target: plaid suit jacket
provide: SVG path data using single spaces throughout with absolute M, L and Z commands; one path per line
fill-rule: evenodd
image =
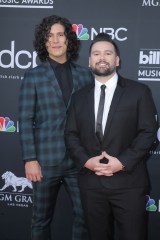
M 66 149 L 64 139 L 64 129 L 66 120 L 66 116 L 67 108 L 64 102 L 61 90 L 53 70 L 50 65 L 51 64 L 47 61 L 36 67 L 26 72 L 21 86 L 19 104 L 19 118 L 20 138 L 22 149 L 22 154 L 23 160 L 38 160 L 42 166 L 56 166 L 60 164 L 63 160 L 66 153 Z M 73 92 L 92 82 L 93 81 L 93 77 L 91 73 L 88 69 L 73 63 L 71 63 L 71 69 L 73 77 Z

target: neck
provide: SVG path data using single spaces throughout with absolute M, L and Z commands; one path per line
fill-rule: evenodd
M 50 59 L 58 63 L 62 64 L 66 62 L 67 62 L 67 58 L 54 58 L 51 56 L 49 56 Z
M 114 76 L 115 72 L 110 75 L 108 76 L 99 76 L 95 75 L 96 80 L 103 84 L 107 82 Z

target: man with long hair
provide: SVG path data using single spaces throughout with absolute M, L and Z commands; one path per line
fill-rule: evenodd
M 80 41 L 77 38 L 76 34 L 72 29 L 71 23 L 65 18 L 53 15 L 45 18 L 42 21 L 35 29 L 35 37 L 34 46 L 39 58 L 42 63 L 37 67 L 26 72 L 21 86 L 20 95 L 20 106 L 19 113 L 20 135 L 26 177 L 33 182 L 33 196 L 34 200 L 33 207 L 32 236 L 32 240 L 51 240 L 50 226 L 53 216 L 57 197 L 61 184 L 64 184 L 66 190 L 69 194 L 72 202 L 74 218 L 73 223 L 72 240 L 83 240 L 87 239 L 87 234 L 83 217 L 77 181 L 77 173 L 73 161 L 69 158 L 64 141 L 64 129 L 66 118 L 66 114 L 70 101 L 72 93 L 81 88 L 92 81 L 92 75 L 89 70 L 74 63 L 72 61 L 77 59 L 80 45 Z

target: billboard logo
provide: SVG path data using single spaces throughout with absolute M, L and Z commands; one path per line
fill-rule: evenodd
M 16 130 L 15 125 L 14 127 L 14 122 L 12 120 L 11 121 L 9 117 L 5 117 L 4 119 L 4 117 L 0 117 L 0 132 L 15 132 Z
M 155 212 L 157 210 L 157 206 L 155 204 L 155 200 L 149 197 L 151 196 L 148 195 L 146 196 L 147 198 L 146 210 L 151 212 Z
M 138 80 L 143 81 L 160 81 L 160 49 L 141 49 L 139 53 L 139 65 L 138 76 Z
M 149 51 L 147 54 L 143 51 L 140 51 L 139 59 L 139 63 L 142 64 L 153 64 L 157 65 L 155 64 L 160 64 L 160 51 L 154 51 L 153 50 Z
M 88 29 L 83 27 L 83 25 L 82 24 L 78 24 L 77 26 L 77 24 L 73 24 L 72 27 L 74 32 L 76 33 L 79 40 L 88 40 L 89 38 Z

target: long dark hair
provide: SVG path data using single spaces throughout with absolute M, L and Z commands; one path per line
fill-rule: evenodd
M 42 19 L 42 22 L 38 25 L 36 26 L 35 31 L 35 35 L 34 46 L 36 51 L 39 58 L 42 62 L 47 60 L 48 56 L 48 53 L 45 45 L 48 39 L 49 33 L 52 26 L 53 25 L 57 23 L 62 24 L 60 25 L 64 26 L 66 36 L 68 41 L 67 52 L 67 59 L 70 60 L 77 60 L 79 52 L 80 45 L 80 41 L 77 37 L 76 33 L 73 31 L 72 26 L 68 19 L 64 18 L 54 15 L 47 17 Z

